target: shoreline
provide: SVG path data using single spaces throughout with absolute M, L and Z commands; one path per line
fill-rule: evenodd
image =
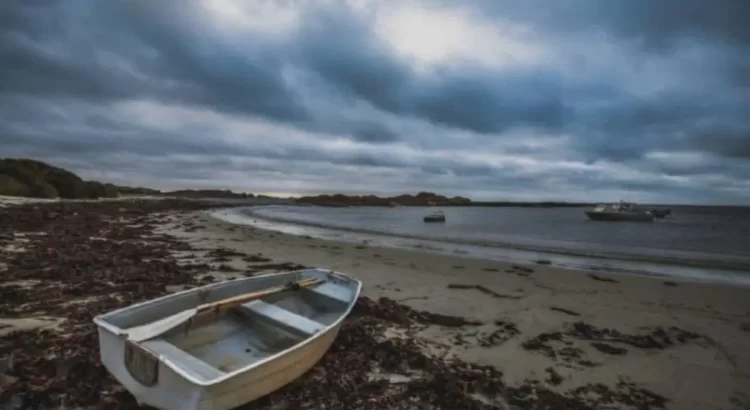
M 118 401 L 122 408 L 140 408 L 101 367 L 92 316 L 137 301 L 212 282 L 309 266 L 335 270 L 364 281 L 363 298 L 337 338 L 336 345 L 308 375 L 249 408 L 287 408 L 292 398 L 317 397 L 300 408 L 369 408 L 400 404 L 404 385 L 420 389 L 414 407 L 507 409 L 514 407 L 570 408 L 739 409 L 750 404 L 750 294 L 750 290 L 726 285 L 564 269 L 547 265 L 526 265 L 290 235 L 221 221 L 210 216 L 205 205 L 170 210 L 163 202 L 135 203 L 52 204 L 44 217 L 19 207 L 7 225 L 15 230 L 7 241 L 1 237 L 0 294 L 30 301 L 22 305 L 11 299 L 0 305 L 0 324 L 37 320 L 39 327 L 16 334 L 0 325 L 0 349 L 11 352 L 22 371 L 1 376 L 19 379 L 8 387 L 0 386 L 0 404 L 7 400 L 6 389 L 42 386 L 49 390 L 34 390 L 30 397 L 51 408 L 59 404 L 59 396 L 67 397 L 66 405 L 97 409 Z M 342 391 L 342 381 L 368 386 L 380 394 L 358 399 Z M 50 373 L 61 357 L 75 361 L 68 378 Z M 472 386 L 467 378 L 492 380 L 494 392 Z M 382 361 L 384 357 L 396 357 L 397 367 Z M 45 250 L 57 242 L 57 257 Z M 424 379 L 424 374 L 444 374 L 443 378 Z M 385 377 L 390 383 L 373 382 L 372 377 Z M 427 359 L 432 367 L 419 367 Z M 453 318 L 447 322 L 433 317 Z
M 237 225 L 204 215 L 201 220 L 210 236 L 219 240 L 231 249 L 262 249 L 263 254 L 273 258 L 292 258 L 297 262 L 352 274 L 365 282 L 364 295 L 372 298 L 387 297 L 416 309 L 488 322 L 501 320 L 514 323 L 525 340 L 511 340 L 491 349 L 475 345 L 463 346 L 453 351 L 459 358 L 481 365 L 500 366 L 508 383 L 546 378 L 550 368 L 563 378 L 555 389 L 573 389 L 589 382 L 600 382 L 610 386 L 625 377 L 674 401 L 668 409 L 723 408 L 743 391 L 750 391 L 750 289 L 725 284 L 670 280 L 663 278 L 564 269 L 543 265 L 526 265 L 476 259 L 455 255 L 438 255 L 418 251 L 304 237 Z M 566 339 L 564 330 L 581 321 L 612 332 L 636 334 L 652 327 L 674 328 L 709 336 L 705 344 L 670 348 L 669 353 L 623 346 L 627 353 L 614 349 L 615 354 L 601 353 L 599 344 Z M 433 330 L 427 337 L 435 341 L 465 337 L 450 331 Z M 567 360 L 564 346 L 573 346 L 573 355 L 592 358 L 593 368 L 586 367 L 588 359 Z M 540 339 L 554 342 L 540 342 L 541 348 L 553 350 L 540 356 L 527 348 Z M 243 234 L 256 238 L 247 242 Z
M 750 273 L 742 262 L 725 262 L 687 259 L 674 257 L 651 257 L 644 255 L 590 253 L 550 248 L 516 245 L 508 243 L 488 245 L 470 241 L 451 240 L 387 233 L 288 220 L 260 215 L 252 209 L 257 207 L 234 209 L 217 209 L 212 211 L 213 217 L 232 223 L 251 226 L 272 231 L 327 240 L 338 240 L 353 243 L 365 242 L 391 248 L 412 249 L 435 254 L 456 254 L 478 259 L 527 264 L 534 264 L 541 260 L 566 269 L 600 272 L 614 272 L 653 277 L 717 283 L 729 283 L 739 286 L 750 287 Z M 709 254 L 719 260 L 723 255 Z

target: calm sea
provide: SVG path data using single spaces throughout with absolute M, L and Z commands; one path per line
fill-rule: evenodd
M 582 208 L 470 207 L 445 207 L 446 223 L 424 223 L 421 218 L 434 208 L 412 207 L 361 207 L 337 208 L 306 206 L 268 206 L 227 211 L 248 223 L 262 224 L 266 228 L 321 237 L 360 241 L 365 240 L 388 246 L 414 247 L 446 253 L 457 253 L 484 258 L 527 262 L 545 258 L 555 264 L 596 269 L 629 270 L 655 274 L 686 276 L 702 279 L 721 278 L 750 283 L 750 208 L 734 207 L 672 207 L 672 215 L 653 223 L 611 222 L 589 221 Z

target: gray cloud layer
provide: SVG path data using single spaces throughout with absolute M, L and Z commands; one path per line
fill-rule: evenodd
M 295 27 L 281 34 L 259 30 L 236 34 L 228 24 L 208 18 L 200 1 L 7 1 L 0 3 L 0 148 L 4 155 L 37 156 L 97 177 L 169 187 L 197 185 L 286 192 L 394 192 L 427 189 L 491 198 L 556 199 L 619 199 L 747 203 L 750 198 L 750 43 L 750 6 L 747 1 L 643 0 L 600 2 L 577 0 L 543 1 L 473 0 L 475 18 L 496 28 L 512 23 L 526 28 L 532 45 L 543 48 L 532 61 L 497 66 L 460 58 L 443 61 L 425 75 L 378 34 L 372 16 L 351 10 L 343 2 L 323 7 L 288 0 L 300 16 Z M 459 3 L 434 0 L 428 6 L 455 8 Z

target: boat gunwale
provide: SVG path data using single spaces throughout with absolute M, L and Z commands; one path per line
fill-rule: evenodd
M 311 271 L 324 272 L 350 282 L 354 282 L 356 286 L 353 296 L 347 307 L 340 315 L 338 319 L 318 332 L 306 338 L 290 347 L 256 362 L 251 363 L 235 370 L 226 373 L 220 377 L 208 380 L 201 380 L 184 371 L 180 365 L 163 355 L 158 355 L 158 360 L 185 379 L 193 384 L 203 387 L 216 385 L 254 369 L 303 347 L 322 337 L 340 325 L 343 321 L 352 311 L 361 292 L 362 284 L 360 280 L 337 271 L 315 268 L 279 273 L 272 273 L 251 277 L 254 279 L 275 276 L 281 274 L 298 274 Z M 235 280 L 229 280 L 215 283 L 199 288 L 188 289 L 173 293 L 101 314 L 93 318 L 94 324 L 122 338 L 128 334 L 123 329 L 105 321 L 104 316 L 113 315 L 127 310 L 152 304 L 181 295 L 190 293 L 202 288 L 215 287 Z M 247 280 L 250 278 L 240 278 L 235 281 Z

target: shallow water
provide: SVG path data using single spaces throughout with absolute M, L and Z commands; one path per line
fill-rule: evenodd
M 678 276 L 710 276 L 709 271 L 718 271 L 713 274 L 750 274 L 750 208 L 728 207 L 672 207 L 673 214 L 654 223 L 612 222 L 589 221 L 581 208 L 467 207 L 442 207 L 448 217 L 446 223 L 424 223 L 421 218 L 434 208 L 412 207 L 360 207 L 340 208 L 285 206 L 253 208 L 241 208 L 232 212 L 248 218 L 261 218 L 266 228 L 290 231 L 294 233 L 347 240 L 368 238 L 387 246 L 414 247 L 500 259 L 523 261 L 545 258 L 565 266 L 612 268 L 623 269 L 615 261 L 628 261 L 631 270 L 644 270 L 643 264 L 659 263 L 658 272 L 673 276 L 671 265 L 693 273 Z

